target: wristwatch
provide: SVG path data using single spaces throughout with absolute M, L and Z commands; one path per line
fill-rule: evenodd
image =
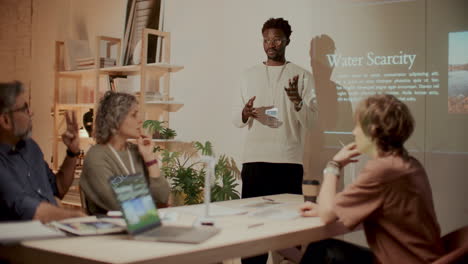
M 67 156 L 72 158 L 76 157 L 80 155 L 80 151 L 76 152 L 76 153 L 71 151 L 71 150 L 67 148 L 66 155 L 67 153 Z
M 329 174 L 335 175 L 336 177 L 340 177 L 340 169 L 334 166 L 327 166 L 323 171 L 323 173 L 324 175 Z

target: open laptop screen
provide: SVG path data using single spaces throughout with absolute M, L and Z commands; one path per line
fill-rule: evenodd
M 127 224 L 128 231 L 131 233 L 138 233 L 152 228 L 161 224 L 160 218 L 149 190 L 147 182 L 143 175 L 141 173 L 127 176 L 117 176 L 110 179 L 110 183 L 119 203 Z

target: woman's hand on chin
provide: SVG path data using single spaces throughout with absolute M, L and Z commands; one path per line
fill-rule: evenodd
M 354 158 L 362 154 L 355 148 L 357 147 L 356 143 L 352 142 L 345 146 L 333 157 L 333 161 L 337 162 L 339 163 L 341 168 L 345 167 L 348 164 L 352 162 L 357 162 L 358 160 Z
M 147 135 L 141 134 L 139 138 L 137 139 L 137 143 L 138 149 L 144 160 L 146 162 L 150 161 L 155 159 L 156 157 L 155 153 L 153 151 L 154 148 L 153 143 L 149 137 Z

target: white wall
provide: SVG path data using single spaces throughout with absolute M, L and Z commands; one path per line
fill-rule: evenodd
M 242 71 L 251 66 L 262 62 L 265 58 L 262 43 L 261 27 L 266 20 L 271 17 L 284 16 L 289 20 L 293 28 L 292 40 L 287 51 L 287 59 L 309 69 L 308 47 L 311 34 L 310 29 L 311 19 L 306 15 L 311 7 L 311 1 L 295 1 L 294 5 L 287 4 L 283 1 L 220 1 L 204 0 L 198 1 L 182 0 L 166 1 L 166 31 L 172 32 L 172 59 L 173 63 L 184 65 L 186 69 L 173 75 L 173 84 L 175 97 L 185 101 L 185 106 L 180 112 L 173 115 L 171 122 L 184 140 L 210 140 L 218 153 L 226 153 L 233 156 L 239 160 L 241 151 L 241 130 L 234 127 L 231 122 L 231 102 L 235 91 L 239 86 L 239 78 Z

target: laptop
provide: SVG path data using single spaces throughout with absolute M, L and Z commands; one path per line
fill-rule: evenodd
M 109 179 L 110 185 L 119 204 L 127 225 L 128 232 L 135 240 L 145 240 L 167 242 L 189 243 L 192 244 L 200 243 L 208 239 L 218 233 L 220 229 L 210 226 L 189 227 L 171 226 L 163 226 L 156 206 L 148 188 L 148 184 L 142 173 L 125 176 L 116 176 Z

